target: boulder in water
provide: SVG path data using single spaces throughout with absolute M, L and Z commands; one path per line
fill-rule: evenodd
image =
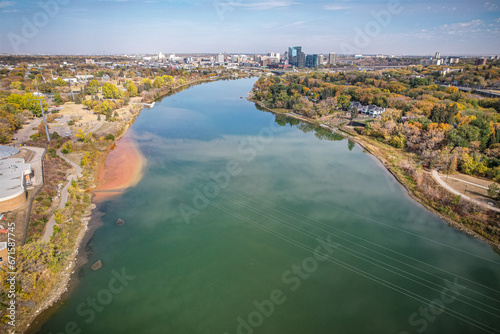
M 91 269 L 95 271 L 101 268 L 102 267 L 102 263 L 101 260 L 98 260 L 98 261 L 94 263 L 91 267 Z
M 116 225 L 120 226 L 125 224 L 125 221 L 121 219 L 119 219 L 116 221 Z

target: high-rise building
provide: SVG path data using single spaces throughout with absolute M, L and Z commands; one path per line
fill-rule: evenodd
M 336 63 L 337 53 L 333 52 L 331 52 L 330 54 L 329 52 L 328 64 L 331 65 L 336 65 Z
M 298 46 L 294 47 L 290 47 L 288 52 L 289 64 L 296 67 L 301 68 L 305 67 L 305 55 L 302 51 L 302 47 Z
M 225 62 L 225 59 L 224 54 L 220 53 L 219 53 L 216 58 L 216 63 L 217 63 L 221 64 Z
M 319 56 L 316 54 L 312 54 L 314 55 L 307 55 L 306 57 L 305 66 L 308 67 L 319 67 Z
M 440 59 L 440 52 L 436 52 L 435 55 L 435 59 Z
M 476 58 L 475 65 L 479 66 L 488 64 L 487 63 L 487 62 L 486 58 L 478 58 L 477 60 Z

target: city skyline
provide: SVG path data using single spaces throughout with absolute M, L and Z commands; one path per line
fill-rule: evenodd
M 91 0 L 83 3 L 66 0 L 44 0 L 35 4 L 23 1 L 0 1 L 0 53 L 82 54 L 122 54 L 167 52 L 186 53 L 254 53 L 283 52 L 293 45 L 301 45 L 306 54 L 327 54 L 332 51 L 341 54 L 385 54 L 432 55 L 439 50 L 442 55 L 461 54 L 500 54 L 500 3 L 496 1 L 446 0 L 438 3 L 426 0 L 422 1 L 356 1 L 352 0 L 303 2 L 285 1 L 188 1 L 172 0 L 163 2 L 152 0 Z

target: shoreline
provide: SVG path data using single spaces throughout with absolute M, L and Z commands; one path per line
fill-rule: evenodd
M 92 201 L 95 204 L 121 194 L 129 188 L 134 186 L 142 179 L 147 161 L 138 148 L 136 143 L 130 137 L 130 131 L 114 145 L 113 145 L 104 162 L 100 167 L 97 174 L 97 186 L 93 189 L 89 191 L 94 194 Z
M 283 115 L 325 128 L 346 138 L 354 141 L 381 164 L 384 168 L 397 182 L 401 186 L 405 189 L 407 194 L 420 205 L 448 223 L 447 225 L 457 229 L 461 232 L 469 236 L 482 241 L 489 245 L 496 251 L 500 251 L 500 244 L 488 239 L 469 228 L 447 216 L 443 215 L 434 208 L 426 203 L 411 189 L 403 182 L 399 178 L 397 174 L 393 171 L 385 160 L 368 147 L 369 144 L 363 138 L 358 136 L 354 137 L 351 135 L 329 125 L 302 115 L 286 112 L 279 112 L 267 107 L 260 102 L 255 100 L 250 96 L 247 101 L 253 102 L 261 108 L 276 115 Z
M 54 313 L 64 300 L 69 297 L 72 288 L 76 287 L 78 280 L 77 274 L 88 261 L 89 250 L 87 246 L 94 233 L 102 224 L 100 220 L 102 212 L 94 210 L 99 206 L 100 202 L 94 199 L 95 193 L 88 208 L 89 214 L 87 219 L 80 229 L 76 238 L 72 253 L 68 258 L 68 265 L 59 275 L 61 278 L 54 289 L 48 293 L 44 300 L 26 317 L 29 321 L 24 321 L 21 325 L 14 328 L 8 333 L 36 333 L 43 325 Z M 96 167 L 93 171 L 94 176 L 94 180 L 97 180 L 105 165 L 108 156 L 118 142 L 124 137 L 131 126 L 144 109 L 149 109 L 149 106 L 144 105 L 131 119 L 126 122 L 113 141 L 103 152 Z M 150 104 L 164 98 L 175 94 L 186 88 L 197 85 L 222 80 L 231 79 L 230 75 L 225 77 L 199 79 L 192 82 L 169 88 L 158 96 L 152 96 L 149 100 L 145 102 Z M 139 182 L 142 175 L 138 174 L 132 182 L 132 186 Z M 95 183 L 92 188 L 85 190 L 91 193 L 97 188 Z M 144 158 L 142 167 L 143 171 L 146 163 Z

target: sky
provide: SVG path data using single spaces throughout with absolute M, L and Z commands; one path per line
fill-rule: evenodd
M 0 53 L 85 54 L 100 54 L 189 53 L 241 53 L 246 54 L 276 52 L 283 53 L 289 46 L 302 46 L 304 52 L 310 54 L 331 52 L 357 54 L 433 55 L 437 50 L 443 55 L 483 54 L 500 55 L 500 0 L 317 0 L 152 0 L 0 0 Z

